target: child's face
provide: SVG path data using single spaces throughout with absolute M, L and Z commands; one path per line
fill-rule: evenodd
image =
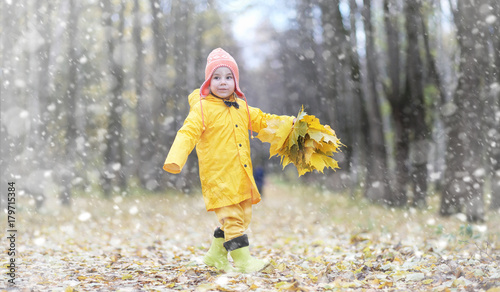
M 227 98 L 231 96 L 234 92 L 235 88 L 235 82 L 234 77 L 231 71 L 228 67 L 218 67 L 214 72 L 211 78 L 210 85 L 210 89 L 212 93 L 221 98 Z

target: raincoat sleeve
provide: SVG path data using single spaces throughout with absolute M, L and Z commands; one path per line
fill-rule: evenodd
M 166 159 L 164 163 L 163 169 L 168 172 L 176 174 L 180 173 L 187 160 L 188 157 L 198 142 L 202 133 L 202 122 L 200 112 L 200 110 L 191 110 L 188 115 L 182 126 L 177 133 Z
M 257 133 L 262 129 L 266 128 L 267 126 L 267 122 L 271 120 L 277 119 L 284 122 L 289 123 L 293 123 L 293 121 L 295 117 L 291 116 L 282 115 L 282 116 L 278 115 L 263 113 L 260 109 L 253 107 L 249 106 L 251 122 L 252 124 L 252 130 Z

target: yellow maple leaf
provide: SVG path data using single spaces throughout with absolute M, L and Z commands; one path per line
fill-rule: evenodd
M 300 167 L 301 168 L 297 168 L 299 176 L 303 175 L 309 171 L 309 169 Z
M 316 148 L 316 142 L 312 139 L 307 139 L 304 143 L 304 147 L 307 147 Z M 319 146 L 319 143 L 318 144 Z
M 277 155 L 285 143 L 292 130 L 293 124 L 289 120 L 279 117 L 281 118 L 272 119 L 267 122 L 267 127 L 259 131 L 257 138 L 263 142 L 271 143 L 270 150 L 270 157 Z
M 321 131 L 316 129 L 313 129 L 309 128 L 308 133 L 309 137 L 314 140 L 314 141 L 319 142 L 323 140 L 325 134 Z
M 320 120 L 314 116 L 310 115 L 305 115 L 303 119 L 308 125 L 310 129 L 316 130 L 327 133 L 330 133 L 326 127 L 320 123 Z M 328 128 L 330 128 L 329 125 Z
M 281 162 L 283 166 L 283 168 L 287 165 L 291 163 L 291 160 L 286 156 L 282 156 L 282 158 Z
M 321 172 L 323 172 L 323 170 L 326 165 L 323 158 L 321 154 L 315 153 L 311 155 L 311 165 L 315 167 L 314 168 Z
M 324 160 L 326 165 L 331 168 L 334 169 L 335 169 L 339 168 L 338 163 L 337 161 L 330 157 L 325 157 Z
M 323 134 L 323 139 L 322 141 L 327 143 L 330 142 L 335 143 L 333 144 L 338 144 L 338 138 L 334 135 L 327 134 Z
M 303 153 L 304 151 L 304 162 L 309 165 L 311 164 L 311 160 L 312 154 L 316 153 L 315 152 L 315 149 L 312 147 L 305 147 Z

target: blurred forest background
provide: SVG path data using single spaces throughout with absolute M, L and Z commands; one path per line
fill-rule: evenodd
M 207 55 L 213 48 L 222 47 L 234 56 L 240 66 L 241 86 L 250 104 L 270 113 L 296 115 L 301 107 L 333 128 L 346 147 L 336 157 L 341 170 L 307 174 L 299 180 L 364 197 L 377 204 L 425 208 L 430 196 L 440 196 L 440 214 L 447 215 L 463 212 L 470 221 L 483 221 L 487 210 L 500 210 L 500 2 L 496 0 L 333 0 L 239 1 L 235 4 L 214 0 L 83 0 L 2 0 L 1 5 L 0 93 L 1 97 L 1 186 L 5 191 L 8 181 L 13 181 L 32 206 L 52 208 L 54 201 L 69 205 L 73 196 L 84 193 L 100 198 L 126 194 L 132 190 L 161 193 L 173 188 L 190 194 L 199 187 L 196 154 L 192 154 L 183 172 L 178 175 L 169 175 L 161 169 L 170 146 L 188 111 L 188 94 L 202 84 Z M 253 167 L 262 166 L 268 174 L 282 173 L 278 158 L 268 159 L 268 147 L 253 139 Z M 298 180 L 292 165 L 287 166 L 283 179 Z

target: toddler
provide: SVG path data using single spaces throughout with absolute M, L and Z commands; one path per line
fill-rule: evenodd
M 214 211 L 221 226 L 215 229 L 211 246 L 204 258 L 205 264 L 227 272 L 234 271 L 245 273 L 260 271 L 268 265 L 268 261 L 257 259 L 250 255 L 248 237 L 245 233 L 250 223 L 252 214 L 252 206 L 260 201 L 261 197 L 254 179 L 250 152 L 249 129 L 253 139 L 253 132 L 258 132 L 267 126 L 266 122 L 272 119 L 279 119 L 287 123 L 293 123 L 294 117 L 265 114 L 259 109 L 248 105 L 246 98 L 239 86 L 239 72 L 237 64 L 233 57 L 221 48 L 217 48 L 208 55 L 205 71 L 205 80 L 199 89 L 194 90 L 189 97 L 190 111 L 182 127 L 178 130 L 163 167 L 165 171 L 176 174 L 181 171 L 195 145 L 199 162 L 199 172 L 203 196 L 207 211 Z M 228 262 L 228 252 L 233 260 L 234 267 Z

